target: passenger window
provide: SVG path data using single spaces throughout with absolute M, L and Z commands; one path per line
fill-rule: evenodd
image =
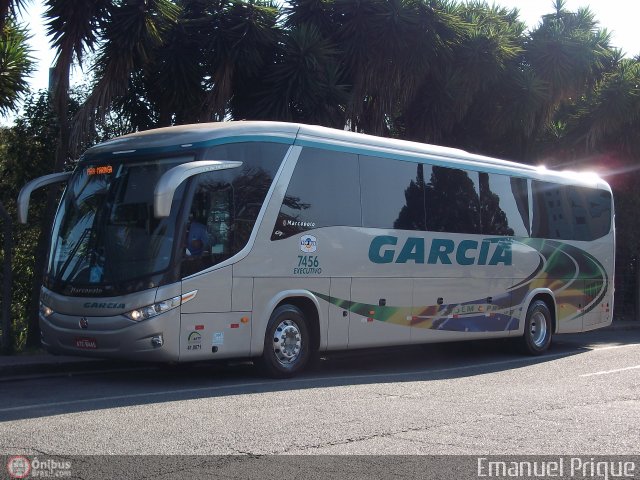
M 527 237 L 529 233 L 529 219 L 528 206 L 527 183 L 526 179 L 514 178 L 505 175 L 480 173 L 480 193 L 481 213 L 482 233 L 486 235 L 513 236 Z
M 242 166 L 235 168 L 205 173 L 194 177 L 193 195 L 186 224 L 183 229 L 181 250 L 183 255 L 182 268 L 182 277 L 187 276 L 215 265 L 231 257 L 239 252 L 247 245 L 260 210 L 276 173 L 289 146 L 281 144 L 255 143 L 239 143 L 213 147 L 204 154 L 204 158 L 237 161 L 242 161 Z
M 426 222 L 427 230 L 438 232 L 481 234 L 479 188 L 479 172 L 468 171 L 437 166 L 425 165 L 424 170 L 426 205 Z
M 564 198 L 564 194 L 566 190 L 565 186 L 546 182 L 537 181 L 533 180 L 532 185 L 533 209 L 532 236 L 537 238 L 560 239 L 572 239 L 573 235 L 571 222 L 566 221 L 565 218 L 570 218 L 571 214 L 568 209 L 568 205 Z
M 574 231 L 574 239 L 583 241 L 594 240 L 608 234 L 611 228 L 611 210 L 612 206 L 611 195 L 608 191 L 578 187 L 570 187 L 570 200 L 573 213 Z
M 612 200 L 609 192 L 602 190 L 573 186 L 554 184 L 546 182 L 532 181 L 533 201 L 533 237 L 585 241 L 595 240 L 609 233 L 611 226 Z
M 376 157 L 360 156 L 360 183 L 362 191 L 362 219 L 364 227 L 409 230 L 425 230 L 426 226 L 425 221 L 424 186 L 423 165 L 409 162 Z
M 304 148 L 301 153 L 286 192 L 271 238 L 273 240 L 283 239 L 302 232 L 317 228 L 335 226 L 361 226 L 360 193 L 358 161 L 357 155 L 314 148 Z

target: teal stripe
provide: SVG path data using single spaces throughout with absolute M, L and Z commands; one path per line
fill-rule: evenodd
M 305 147 L 320 148 L 331 151 L 399 160 L 415 163 L 424 163 L 435 166 L 463 169 L 473 171 L 491 173 L 523 178 L 531 178 L 530 175 L 519 173 L 516 168 L 502 167 L 487 165 L 460 164 L 454 160 L 449 161 L 438 158 L 434 158 L 428 154 L 414 153 L 416 154 L 398 151 L 392 153 L 356 145 L 351 146 L 347 146 L 303 139 L 296 139 L 294 145 Z M 393 147 L 380 147 L 382 148 L 393 149 Z M 474 160 L 468 160 L 470 163 Z M 332 141 L 328 139 L 327 142 Z
M 160 147 L 149 147 L 145 148 L 131 149 L 136 151 L 126 154 L 113 155 L 113 151 L 125 151 L 130 149 L 125 145 L 120 146 L 109 151 L 91 155 L 89 151 L 79 159 L 79 163 L 95 162 L 120 158 L 127 158 L 156 155 L 164 155 L 172 153 L 185 153 L 192 150 L 227 144 L 251 142 L 260 142 L 277 143 L 291 145 L 294 143 L 294 137 L 282 135 L 279 136 L 275 135 L 242 135 L 216 138 L 199 142 L 192 142 L 189 147 L 182 147 L 178 144 L 171 145 Z

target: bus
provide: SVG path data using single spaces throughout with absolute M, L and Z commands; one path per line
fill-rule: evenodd
M 73 172 L 56 173 L 32 180 L 20 191 L 18 219 L 26 223 L 31 191 L 55 183 L 66 184 L 54 221 L 40 304 L 41 345 L 53 353 L 166 362 L 182 362 L 236 358 L 257 360 L 272 377 L 288 377 L 300 372 L 317 352 L 450 341 L 510 338 L 527 354 L 538 355 L 548 350 L 553 334 L 586 331 L 609 325 L 612 320 L 615 239 L 612 192 L 608 184 L 594 173 L 559 172 L 442 147 L 301 124 L 241 121 L 166 127 L 119 137 L 89 148 L 78 160 Z

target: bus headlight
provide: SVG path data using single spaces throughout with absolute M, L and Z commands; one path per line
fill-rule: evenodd
M 166 300 L 125 313 L 125 316 L 134 321 L 140 321 L 145 320 L 166 312 L 180 305 L 182 297 L 178 296 L 170 299 Z
M 196 296 L 197 290 L 183 295 L 164 300 L 151 305 L 139 308 L 123 314 L 132 321 L 142 321 L 164 313 L 181 305 L 192 299 Z
M 40 302 L 40 307 L 39 309 L 41 314 L 46 318 L 52 315 L 54 312 L 51 308 L 44 304 L 45 303 Z

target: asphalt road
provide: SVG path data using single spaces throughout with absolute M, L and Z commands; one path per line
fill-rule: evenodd
M 170 367 L 130 365 L 109 371 L 102 369 L 74 374 L 47 375 L 0 380 L 0 455 L 170 454 L 462 454 L 481 455 L 502 454 L 595 455 L 638 454 L 640 434 L 640 330 L 604 331 L 557 337 L 549 353 L 536 359 L 513 353 L 503 342 L 448 344 L 335 354 L 320 361 L 313 370 L 296 379 L 279 381 L 262 378 L 248 365 L 199 364 Z

